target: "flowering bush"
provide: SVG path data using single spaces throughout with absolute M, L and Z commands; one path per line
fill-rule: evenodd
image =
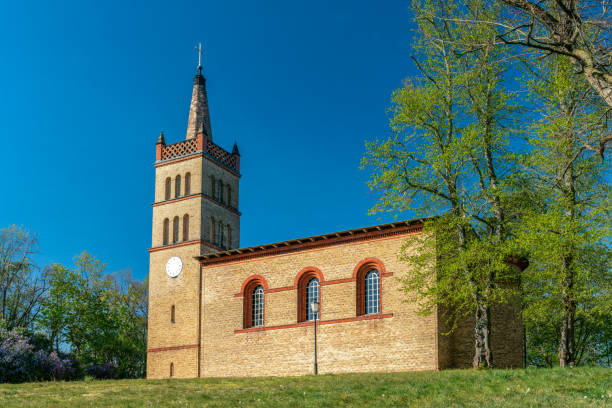
M 44 349 L 36 349 L 33 343 L 40 346 L 42 342 L 33 335 L 28 336 L 25 332 L 17 329 L 10 330 L 0 327 L 0 383 L 7 382 L 20 382 L 42 380 L 50 380 L 73 379 L 77 373 L 74 363 L 68 358 L 63 358 L 57 352 Z

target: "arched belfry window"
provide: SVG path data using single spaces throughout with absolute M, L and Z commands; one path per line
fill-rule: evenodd
M 216 182 L 215 177 L 211 175 L 210 177 L 211 183 L 210 194 L 212 198 L 215 198 L 216 196 Z
M 183 241 L 188 241 L 189 239 L 189 215 L 187 214 L 186 213 L 183 217 Z
M 167 218 L 165 218 L 163 222 L 163 245 L 168 245 L 169 243 L 169 219 Z
M 165 200 L 169 200 L 171 197 L 171 178 L 169 177 L 167 177 L 165 181 Z
M 216 236 L 215 231 L 216 233 L 216 225 L 214 217 L 211 216 L 210 219 L 210 235 L 209 237 L 210 243 L 214 243 L 216 242 L 215 238 Z
M 268 286 L 264 278 L 259 275 L 254 275 L 246 280 L 241 290 L 243 297 L 243 328 L 249 328 L 260 327 L 264 326 L 265 320 L 265 292 Z
M 217 225 L 217 244 L 219 247 L 223 247 L 224 243 L 224 233 L 223 222 L 221 221 L 219 221 Z
M 311 302 L 317 302 L 321 306 L 320 286 L 323 276 L 320 270 L 314 267 L 309 267 L 304 269 L 297 275 L 296 280 L 297 292 L 298 312 L 297 321 L 300 322 L 311 321 L 316 317 L 311 308 Z M 321 313 L 321 309 L 320 307 L 318 317 L 320 320 Z
M 181 176 L 179 175 L 177 175 L 175 179 L 175 198 L 176 198 L 180 197 L 181 193 Z
M 379 260 L 375 258 L 367 258 L 359 263 L 354 270 L 353 276 L 356 281 L 356 304 L 357 308 L 356 315 L 377 314 L 382 312 L 381 293 L 381 277 L 385 275 L 385 268 L 383 263 Z
M 217 189 L 217 197 L 216 197 L 219 202 L 223 202 L 224 201 L 223 196 L 224 185 L 222 181 L 223 180 L 218 180 Z
M 175 216 L 173 220 L 173 237 L 172 241 L 173 243 L 177 243 L 179 240 L 179 217 L 177 216 Z
M 185 187 L 184 185 L 185 194 L 186 196 L 191 194 L 190 192 L 191 176 L 191 175 L 188 171 L 185 175 L 185 181 L 184 179 Z
M 365 276 L 365 314 L 372 314 L 379 313 L 379 305 L 380 301 L 379 288 L 379 272 L 376 270 L 370 270 Z
M 231 200 L 232 196 L 231 192 L 231 188 L 229 184 L 227 184 L 226 187 L 226 192 L 227 202 L 226 202 L 228 206 L 231 206 Z
M 231 248 L 231 228 L 229 224 L 226 227 L 226 248 Z

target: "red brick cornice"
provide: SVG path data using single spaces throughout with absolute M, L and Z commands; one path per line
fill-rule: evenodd
M 149 248 L 148 250 L 150 253 L 159 251 L 169 249 L 175 248 L 183 246 L 198 244 L 206 246 L 217 251 L 223 251 L 223 249 L 212 244 L 206 241 L 200 240 L 192 240 L 190 241 L 186 241 L 174 244 L 156 247 Z
M 318 321 L 317 324 L 320 325 L 343 323 L 366 320 L 370 320 L 388 318 L 394 317 L 392 313 L 387 314 L 373 314 L 347 318 L 328 320 Z M 259 327 L 236 330 L 235 329 L 234 334 L 243 333 L 265 331 L 291 328 L 312 326 L 314 324 L 311 320 L 307 322 L 305 322 L 290 324 L 273 326 L 263 327 Z
M 242 214 L 239 211 L 218 201 L 207 195 L 202 193 L 198 193 L 196 194 L 192 194 L 188 196 L 185 196 L 163 201 L 152 203 L 152 206 L 155 207 L 176 202 L 188 199 L 195 198 L 204 198 L 233 213 L 240 216 Z
M 354 242 L 380 239 L 397 235 L 420 233 L 423 227 L 423 220 L 419 220 L 405 221 L 352 230 L 318 236 L 303 238 L 282 242 L 253 247 L 236 249 L 198 257 L 202 266 L 205 267 L 225 263 L 245 260 L 255 258 L 288 253 Z
M 173 346 L 168 347 L 154 348 L 148 349 L 147 352 L 160 352 L 165 351 L 180 350 L 185 349 L 198 348 L 198 344 L 193 344 L 189 345 Z

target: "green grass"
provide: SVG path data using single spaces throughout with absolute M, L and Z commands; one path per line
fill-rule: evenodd
M 132 407 L 176 407 L 180 406 L 243 407 L 440 407 L 612 407 L 612 369 L 599 368 L 496 370 L 490 371 L 456 370 L 436 372 L 327 375 L 295 377 L 286 377 L 171 380 L 124 380 L 6 384 L 0 385 L 0 407 L 92 407 L 109 406 Z

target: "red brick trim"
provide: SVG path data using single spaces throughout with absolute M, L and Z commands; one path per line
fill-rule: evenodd
M 156 247 L 149 248 L 148 250 L 150 253 L 155 252 L 162 250 L 168 249 L 195 244 L 198 244 L 206 246 L 211 248 L 217 251 L 223 251 L 223 249 L 207 242 L 202 240 L 192 240 L 190 241 L 186 241 L 174 244 Z
M 317 268 L 313 266 L 309 266 L 302 269 L 296 276 L 294 282 L 294 286 L 297 290 L 298 299 L 297 316 L 297 322 L 303 322 L 307 321 L 307 312 L 308 308 L 307 299 L 307 285 L 311 279 L 316 278 L 319 280 L 319 288 L 324 279 L 322 272 Z M 321 296 L 319 300 L 320 304 L 319 318 L 322 316 L 322 300 Z
M 198 158 L 202 157 L 221 167 L 225 170 L 237 177 L 240 179 L 241 175 L 232 169 L 216 160 L 212 157 L 205 153 L 200 151 L 186 156 L 175 159 L 170 159 L 166 161 L 160 162 L 156 162 L 154 165 L 155 168 L 161 167 L 166 165 L 173 164 L 187 160 L 193 159 L 194 158 Z
M 378 319 L 389 318 L 393 317 L 393 312 L 388 314 L 373 314 L 347 318 L 337 319 L 322 321 L 317 321 L 317 324 L 320 325 L 342 323 L 366 320 L 371 320 Z M 237 330 L 234 330 L 234 334 L 253 332 L 273 330 L 300 327 L 305 327 L 310 326 L 314 324 L 314 322 L 310 321 L 308 322 L 304 322 L 291 324 L 263 327 L 250 328 Z
M 240 297 L 244 296 L 246 288 L 251 282 L 256 280 L 260 282 L 260 283 L 264 288 L 264 293 L 268 292 L 268 288 L 269 288 L 268 284 L 266 280 L 263 276 L 259 275 L 255 274 L 257 275 L 252 275 L 250 276 L 246 279 L 245 280 L 242 285 L 239 293 L 234 294 L 234 297 Z
M 324 280 L 323 274 L 320 269 L 314 266 L 308 266 L 299 271 L 294 280 L 294 288 L 297 288 L 301 279 L 302 279 L 303 275 L 307 274 L 315 276 L 319 279 L 320 284 L 325 281 Z
M 378 258 L 370 257 L 359 262 L 354 269 L 352 277 L 356 280 L 356 315 L 358 316 L 365 315 L 365 275 L 370 271 L 376 269 L 379 273 L 379 283 L 378 288 L 379 292 L 378 296 L 379 302 L 379 312 L 382 313 L 382 278 L 386 273 L 386 269 L 383 263 Z
M 152 206 L 155 207 L 176 202 L 192 198 L 204 198 L 220 206 L 221 207 L 226 209 L 235 214 L 240 216 L 241 212 L 231 207 L 219 202 L 211 197 L 205 194 L 201 193 L 193 194 L 185 196 L 168 200 L 152 203 Z
M 264 288 L 264 295 L 263 324 L 265 325 L 266 302 L 266 298 L 265 294 L 268 287 L 267 281 L 260 275 L 252 275 L 244 281 L 241 288 L 241 294 L 243 298 L 243 328 L 251 328 L 253 324 L 252 321 L 252 298 L 253 292 L 256 287 L 261 286 Z M 234 296 L 238 297 L 238 293 Z
M 240 216 L 242 215 L 241 212 L 240 212 L 232 207 L 228 206 L 224 204 L 205 194 L 202 194 L 202 197 L 216 204 L 221 207 L 226 209 Z
M 193 194 L 172 199 L 160 201 L 161 202 L 156 202 L 152 203 L 152 206 L 155 207 L 162 205 L 168 204 L 184 200 L 194 198 L 200 197 L 203 195 L 200 193 L 198 194 Z
M 356 279 L 360 271 L 363 271 L 364 269 L 368 269 L 368 271 L 374 269 L 378 269 L 380 276 L 384 276 L 386 273 L 386 269 L 383 262 L 377 258 L 373 257 L 368 257 L 359 262 L 355 267 L 352 275 L 353 279 Z
M 357 280 L 352 277 L 350 278 L 346 278 L 331 280 L 320 280 L 320 285 L 323 286 L 353 282 Z M 292 290 L 297 290 L 297 285 L 293 285 L 291 286 L 286 286 L 282 287 L 272 288 L 265 289 L 265 293 L 273 293 Z M 393 272 L 387 272 L 381 275 L 381 277 L 389 277 L 393 276 Z M 237 293 L 233 295 L 236 297 L 241 297 L 243 293 Z
M 159 352 L 177 350 L 196 348 L 200 347 L 197 345 L 199 344 L 194 344 L 190 345 L 172 346 L 168 347 L 154 348 L 148 349 L 147 352 Z
M 260 246 L 255 247 L 235 249 L 206 256 L 199 257 L 200 263 L 204 267 L 225 263 L 240 261 L 256 258 L 302 251 L 310 249 L 315 249 L 354 242 L 381 239 L 398 235 L 420 233 L 423 227 L 423 220 L 410 221 L 341 232 L 319 236 L 304 238 Z

